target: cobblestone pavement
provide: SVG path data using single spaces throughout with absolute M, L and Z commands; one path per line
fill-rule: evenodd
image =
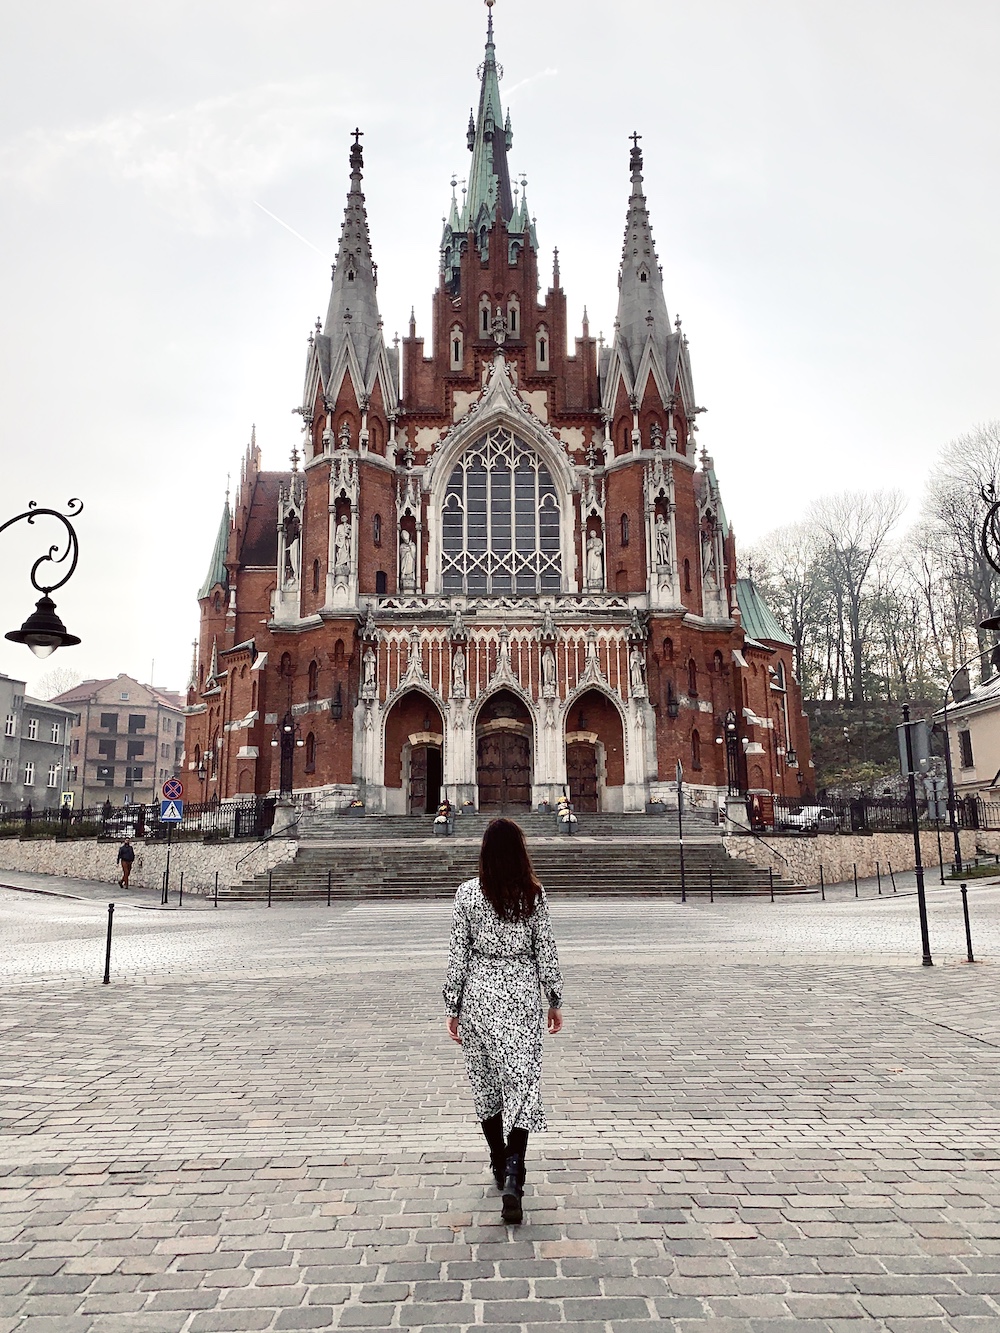
M 653 1326 L 695 1331 L 1000 1329 L 1000 1013 L 994 957 L 1000 956 L 1000 888 L 970 887 L 980 966 L 967 966 L 956 888 L 929 891 L 934 969 L 920 968 L 914 898 L 853 899 L 853 886 L 820 900 L 555 902 L 553 912 L 567 979 L 567 1028 L 546 1044 L 545 1092 L 552 1132 L 531 1139 L 525 1225 L 504 1228 L 469 1101 L 459 1050 L 446 1040 L 439 1002 L 449 905 L 382 903 L 117 912 L 113 985 L 101 987 L 105 905 L 0 891 L 0 1333 L 185 1333 L 326 1328 L 459 1330 L 474 1326 L 542 1333 L 558 1324 L 617 1333 Z

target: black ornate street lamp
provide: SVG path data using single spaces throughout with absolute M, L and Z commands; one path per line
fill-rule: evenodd
M 65 585 L 75 571 L 78 560 L 78 539 L 70 518 L 78 516 L 83 507 L 82 502 L 74 498 L 68 502 L 66 515 L 50 508 L 39 508 L 31 501 L 27 510 L 0 525 L 0 533 L 22 520 L 32 523 L 39 516 L 55 517 L 66 529 L 66 549 L 61 549 L 62 543 L 51 545 L 47 552 L 34 562 L 29 576 L 33 587 L 42 594 L 34 611 L 18 630 L 9 632 L 4 636 L 7 640 L 26 644 L 39 659 L 47 657 L 61 646 L 74 646 L 81 642 L 77 636 L 69 634 L 56 612 L 55 605 L 49 594 Z M 68 559 L 70 563 L 68 570 L 61 579 L 49 584 L 39 583 L 37 576 L 39 567 L 45 563 L 60 564 Z
M 289 710 L 271 740 L 271 748 L 280 748 L 280 767 L 279 796 L 284 797 L 292 795 L 294 783 L 294 754 L 296 747 L 301 748 L 305 743 L 301 735 L 301 729 Z
M 724 735 L 726 758 L 728 792 L 731 797 L 740 795 L 739 764 L 740 758 L 737 719 L 735 711 L 729 710 L 726 715 L 724 723 Z

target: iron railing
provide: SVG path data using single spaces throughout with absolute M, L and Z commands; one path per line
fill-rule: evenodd
M 260 840 L 268 835 L 273 824 L 275 802 L 273 798 L 254 797 L 236 801 L 212 802 L 205 804 L 184 803 L 182 821 L 169 826 L 159 821 L 159 805 L 130 804 L 119 807 L 101 806 L 67 811 L 61 808 L 35 811 L 29 808 L 0 813 L 0 837 L 129 838 L 151 841 L 165 839 L 170 827 L 174 838 L 213 840 Z
M 885 798 L 820 798 L 808 799 L 774 797 L 774 831 L 790 833 L 864 833 L 905 831 L 911 827 L 911 815 L 908 801 Z M 1000 830 L 1000 800 L 992 801 L 970 796 L 956 801 L 956 821 L 961 829 Z M 918 796 L 918 822 L 931 827 L 944 827 L 950 823 L 944 802 L 930 806 L 926 799 Z

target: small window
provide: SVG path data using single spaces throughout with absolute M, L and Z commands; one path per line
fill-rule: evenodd
M 668 637 L 663 640 L 663 660 L 671 663 L 674 659 L 674 648 L 672 639 Z
M 183 731 L 183 724 L 180 720 L 176 724 L 176 734 L 178 737 L 182 735 Z
M 648 274 L 643 270 L 640 274 L 640 283 L 648 283 Z
M 452 328 L 450 336 L 451 362 L 451 368 L 454 372 L 463 370 L 464 352 L 464 336 L 461 328 L 457 325 Z
M 38 737 L 38 720 L 35 716 L 28 719 L 27 730 L 27 740 L 36 740 Z
M 2 763 L 2 769 L 0 769 L 0 780 L 4 783 L 10 783 L 13 779 L 14 760 L 11 758 L 5 758 Z
M 313 585 L 312 590 L 314 594 L 318 594 L 320 590 L 320 564 L 319 560 L 314 560 L 313 565 Z
M 973 768 L 974 762 L 971 734 L 968 730 L 958 732 L 958 737 L 960 752 L 960 760 L 962 768 Z
M 130 787 L 141 785 L 143 780 L 143 767 L 126 767 L 125 786 Z
M 376 588 L 375 586 L 376 595 L 385 595 L 387 592 L 387 573 L 383 570 L 376 571 Z
M 146 729 L 146 715 L 129 715 L 128 722 L 128 728 L 130 735 Z
M 34 786 L 35 764 L 29 761 L 25 763 L 23 781 L 25 786 Z
M 120 701 L 129 701 L 129 691 L 125 691 L 120 693 Z
M 144 756 L 145 741 L 129 741 L 127 744 L 127 758 L 130 760 Z
M 693 658 L 688 661 L 688 695 L 695 698 L 698 694 L 698 687 L 697 666 Z
M 61 744 L 61 725 L 57 722 L 52 722 L 50 728 L 50 742 L 56 744 Z
M 114 760 L 116 757 L 116 741 L 112 740 L 100 740 L 98 746 L 98 753 L 103 758 L 108 758 Z
M 699 732 L 694 730 L 691 737 L 692 757 L 692 768 L 697 771 L 702 770 L 701 745 L 701 741 Z
M 78 756 L 80 752 L 80 743 L 79 739 L 74 739 L 72 745 L 72 752 L 74 756 Z
M 97 782 L 108 787 L 114 787 L 114 768 L 110 766 L 97 765 Z
M 15 729 L 16 723 L 15 716 L 12 712 L 11 714 L 6 715 L 5 730 L 5 735 L 9 737 L 15 735 Z
M 683 564 L 684 574 L 684 588 L 685 592 L 691 592 L 691 568 L 689 559 L 685 559 Z
M 54 763 L 48 766 L 47 775 L 47 786 L 54 789 L 57 785 L 60 766 Z
M 482 336 L 486 337 L 490 334 L 491 320 L 491 308 L 489 298 L 485 296 L 481 298 L 480 307 L 480 328 Z
M 314 660 L 310 662 L 308 670 L 308 698 L 315 699 L 318 695 L 318 672 L 319 670 L 317 662 Z
M 305 746 L 305 772 L 310 773 L 315 772 L 316 745 L 315 735 L 311 732 L 307 736 Z
M 621 539 L 620 543 L 622 548 L 629 547 L 629 519 L 627 514 L 622 514 L 620 522 L 621 534 Z
M 376 513 L 373 517 L 373 524 L 372 528 L 373 534 L 373 543 L 376 547 L 380 547 L 382 542 L 382 521 L 380 513 Z
M 549 369 L 549 342 L 546 329 L 541 329 L 536 338 L 536 351 L 537 369 L 541 371 Z

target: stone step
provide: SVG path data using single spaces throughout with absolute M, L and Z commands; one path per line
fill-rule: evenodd
M 350 816 L 341 812 L 306 811 L 300 819 L 297 832 L 300 841 L 369 838 L 374 840 L 410 838 L 417 839 L 433 836 L 434 815 L 378 815 Z M 602 812 L 595 814 L 577 814 L 576 833 L 602 837 L 673 837 L 677 835 L 676 813 L 659 816 Z M 513 816 L 528 837 L 557 835 L 558 831 L 555 815 L 526 812 Z M 481 838 L 493 815 L 477 813 L 455 816 L 453 828 L 455 836 Z M 710 811 L 687 811 L 684 817 L 684 831 L 690 835 L 719 834 L 718 820 Z

